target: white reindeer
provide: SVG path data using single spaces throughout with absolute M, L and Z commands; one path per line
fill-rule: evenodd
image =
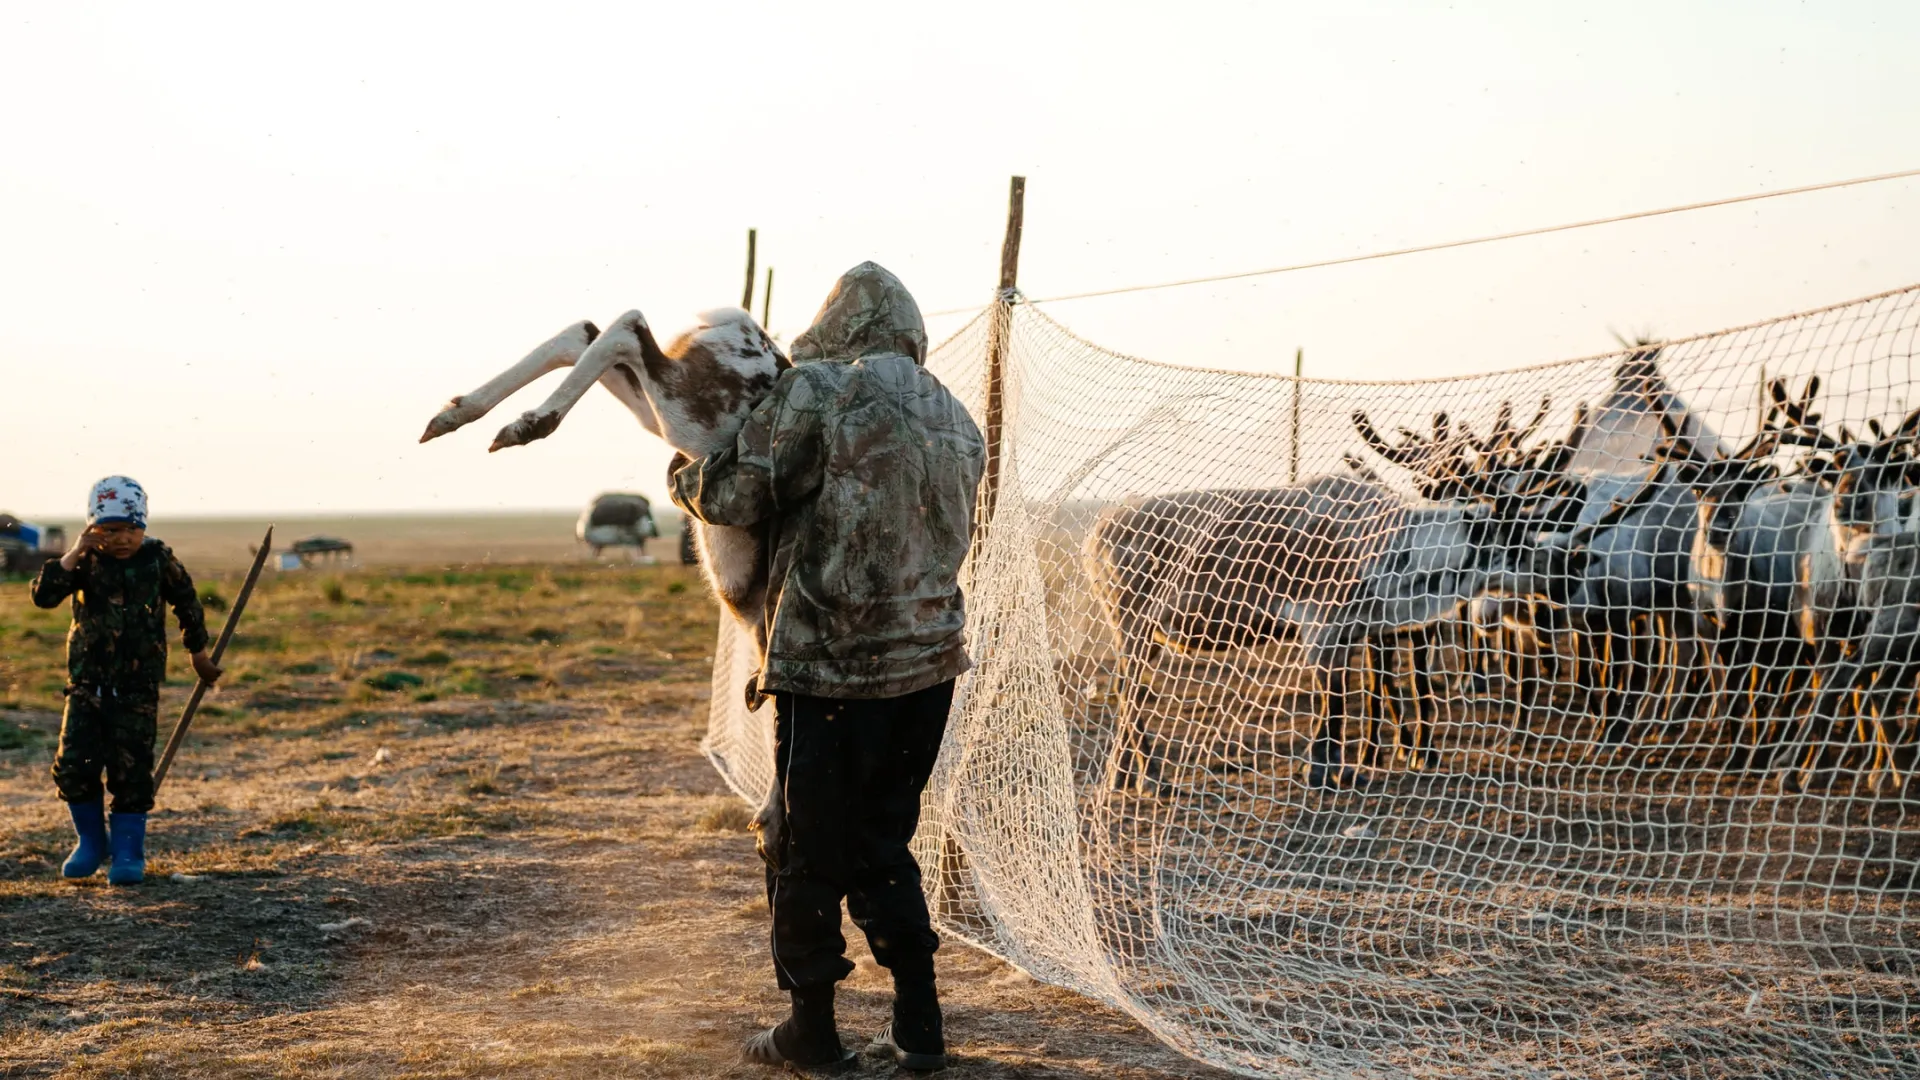
M 481 418 L 508 396 L 550 371 L 569 366 L 574 369 L 545 402 L 520 416 L 496 435 L 489 452 L 550 436 L 576 402 L 598 381 L 624 403 L 647 430 L 684 455 L 699 458 L 732 444 L 748 413 L 771 389 L 780 371 L 790 366 L 786 356 L 747 312 L 734 307 L 702 313 L 699 323 L 662 350 L 639 310 L 624 313 L 603 334 L 589 321 L 574 324 L 528 354 L 524 359 L 471 393 L 452 399 L 426 427 L 423 443 Z M 766 564 L 762 530 L 707 525 L 690 519 L 702 554 L 701 563 L 718 598 L 763 648 L 765 631 Z
M 684 455 L 699 458 L 732 444 L 749 413 L 772 388 L 780 372 L 790 366 L 788 358 L 746 310 L 722 308 L 700 314 L 698 324 L 661 349 L 643 315 L 635 309 L 617 318 L 603 334 L 591 321 L 574 324 L 471 393 L 453 398 L 429 423 L 420 441 L 429 441 L 479 419 L 512 394 L 554 369 L 573 369 L 547 400 L 500 430 L 488 452 L 550 436 L 576 402 L 598 381 L 633 412 L 644 428 Z M 694 530 L 706 578 L 724 607 L 754 639 L 757 655 L 765 655 L 767 624 L 764 610 L 769 587 L 766 530 L 710 525 L 688 518 L 685 526 Z M 776 784 L 760 816 L 763 850 L 782 825 L 780 791 Z M 757 692 L 749 690 L 749 707 L 758 706 Z

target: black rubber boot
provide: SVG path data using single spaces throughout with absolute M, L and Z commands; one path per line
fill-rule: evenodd
M 836 1028 L 834 1014 L 834 985 L 830 983 L 821 986 L 797 988 L 791 992 L 792 1010 L 788 1018 L 775 1027 L 751 1037 L 743 1050 L 747 1061 L 768 1065 L 786 1065 L 816 1073 L 837 1073 L 857 1065 L 856 1054 L 843 1048 Z
M 896 972 L 893 1019 L 874 1039 L 870 1050 L 893 1060 L 902 1068 L 913 1071 L 937 1071 L 948 1066 L 944 1043 L 943 1022 L 934 981 L 931 973 L 909 977 Z

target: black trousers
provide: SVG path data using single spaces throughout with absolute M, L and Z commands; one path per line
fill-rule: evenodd
M 917 829 L 921 796 L 938 754 L 955 685 L 950 681 L 891 699 L 845 700 L 776 693 L 776 769 L 784 788 L 787 832 L 767 884 L 772 916 L 772 950 L 779 987 L 784 990 L 835 983 L 853 971 L 841 931 L 841 901 L 867 938 L 876 962 L 904 977 L 930 976 L 939 939 L 931 928 L 919 867 L 907 847 Z

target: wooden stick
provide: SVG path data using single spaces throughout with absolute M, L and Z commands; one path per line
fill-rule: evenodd
M 1002 252 L 999 283 L 990 317 L 983 434 L 986 442 L 986 458 L 982 484 L 981 523 L 990 528 L 997 502 L 1003 436 L 1004 386 L 1004 364 L 1009 342 L 1023 220 L 1024 176 L 1011 177 L 1007 223 Z M 958 918 L 965 911 L 959 899 L 963 885 L 971 880 L 966 855 L 957 837 L 949 830 L 941 839 L 940 857 L 931 899 L 934 910 L 949 918 Z
M 270 552 L 273 529 L 270 525 L 256 553 L 254 562 L 234 603 L 209 657 L 217 667 L 231 639 Z M 202 680 L 198 680 L 180 719 L 171 734 L 154 772 L 154 790 L 157 795 L 206 691 L 210 684 Z
M 756 281 L 756 262 L 757 228 L 749 228 L 745 284 L 741 307 L 751 313 L 754 288 Z
M 761 326 L 771 332 L 770 313 L 774 274 L 773 267 L 768 267 L 766 273 L 761 319 Z
M 991 318 L 986 377 L 984 437 L 986 441 L 986 457 L 983 481 L 983 519 L 990 523 L 997 502 L 1003 441 L 1005 360 L 1011 332 L 1011 313 L 1015 295 L 1019 252 L 1023 228 L 1024 176 L 1013 176 L 1010 183 L 1007 221 L 1001 256 L 999 283 Z
M 1304 348 L 1299 346 L 1296 351 L 1296 357 L 1292 395 L 1291 438 L 1291 453 L 1289 463 L 1289 482 L 1296 482 L 1298 478 L 1298 467 L 1300 451 L 1300 431 L 1301 401 L 1304 364 Z

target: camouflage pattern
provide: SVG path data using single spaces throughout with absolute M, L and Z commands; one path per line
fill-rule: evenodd
M 710 524 L 771 529 L 767 644 L 757 689 L 835 698 L 895 698 L 955 677 L 969 667 L 964 638 L 965 609 L 957 577 L 971 541 L 976 492 L 984 466 L 984 439 L 964 407 L 923 366 L 927 340 L 916 303 L 897 278 L 871 261 L 847 272 L 790 353 L 794 364 L 749 416 L 734 446 L 681 466 L 672 475 L 672 499 L 686 512 Z
M 153 807 L 155 791 L 153 774 L 157 725 L 157 698 L 150 694 L 128 694 L 84 688 L 69 693 L 52 775 L 60 796 L 64 801 L 85 803 L 103 798 L 102 773 L 104 769 L 105 789 L 112 792 L 112 813 L 146 813 Z
M 109 690 L 123 699 L 156 698 L 165 674 L 168 651 L 164 608 L 171 605 L 181 628 L 183 645 L 191 653 L 205 648 L 209 640 L 204 615 L 190 575 L 162 541 L 149 538 L 136 553 L 123 561 L 94 551 L 83 554 L 71 574 L 55 560 L 47 561 L 32 586 L 32 599 L 38 607 L 51 608 L 73 596 L 73 619 L 68 637 L 69 695 L 78 689 L 96 693 Z

